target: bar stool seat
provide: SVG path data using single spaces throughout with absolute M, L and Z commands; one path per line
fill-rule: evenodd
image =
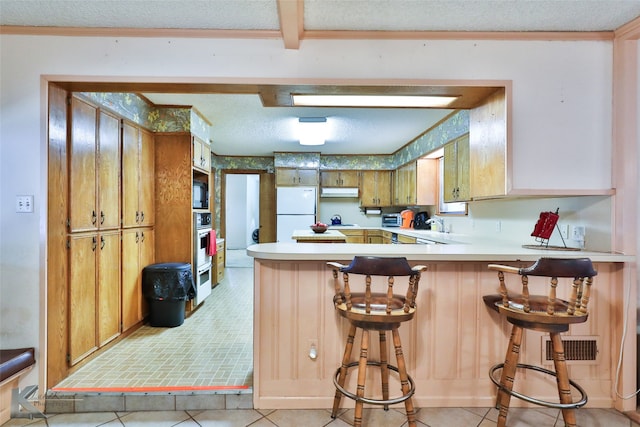
M 427 270 L 425 266 L 410 266 L 405 258 L 362 257 L 356 256 L 348 266 L 333 262 L 327 264 L 333 271 L 335 294 L 333 300 L 336 312 L 351 323 L 341 366 L 337 369 L 334 379 L 336 390 L 331 418 L 336 418 L 342 396 L 355 400 L 354 426 L 358 427 L 362 426 L 363 404 L 382 405 L 386 411 L 390 405 L 404 403 L 409 426 L 416 427 L 415 414 L 412 399 L 415 389 L 414 382 L 407 372 L 398 330 L 401 324 L 412 319 L 416 311 L 416 299 L 421 272 Z M 365 397 L 366 366 L 379 366 L 381 374 L 382 398 Z M 380 361 L 369 359 L 369 335 L 371 330 L 379 332 L 380 352 Z M 389 397 L 389 370 L 397 372 L 400 379 L 402 395 L 396 397 Z M 398 366 L 388 364 L 386 336 L 386 331 L 391 331 Z M 357 386 L 355 393 L 346 389 L 344 385 L 349 369 L 358 367 Z M 359 361 L 350 361 L 357 328 L 362 331 Z M 405 277 L 406 293 L 400 294 L 395 292 L 396 277 Z M 386 292 L 374 292 L 374 288 L 381 285 L 382 280 L 376 280 L 376 276 L 385 277 Z M 360 276 L 362 280 L 355 284 L 351 276 Z
M 489 377 L 498 388 L 496 403 L 499 413 L 497 426 L 501 427 L 505 426 L 511 396 L 542 406 L 561 409 L 566 426 L 576 426 L 575 409 L 587 404 L 587 395 L 583 388 L 569 378 L 564 349 L 560 334 L 569 330 L 571 324 L 587 322 L 588 314 L 587 307 L 590 298 L 593 279 L 597 274 L 588 258 L 571 259 L 557 258 L 541 258 L 530 267 L 523 268 L 494 264 L 487 266 L 491 270 L 498 271 L 500 294 L 483 296 L 484 303 L 490 308 L 496 311 L 513 325 L 505 361 L 490 368 Z M 549 333 L 551 341 L 555 371 L 533 365 L 518 363 L 520 349 L 524 328 Z M 550 402 L 513 391 L 517 368 L 528 370 L 532 370 L 556 377 L 559 396 L 559 402 Z M 529 295 L 529 276 L 537 276 L 550 278 L 549 295 Z M 557 299 L 558 278 L 573 278 L 571 292 L 568 300 Z M 521 293 L 517 294 L 510 293 L 505 281 L 505 273 L 521 275 Z M 580 393 L 580 398 L 574 402 L 571 391 L 572 387 Z M 501 370 L 500 380 L 496 379 L 495 374 Z

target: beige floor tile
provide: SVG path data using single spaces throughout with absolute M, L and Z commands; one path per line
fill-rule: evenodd
M 391 409 L 384 411 L 383 409 L 371 408 L 364 408 L 363 415 L 363 425 L 371 427 L 399 427 L 406 423 L 407 421 L 406 413 L 404 411 L 400 412 L 399 410 Z M 354 415 L 354 409 L 350 409 L 341 415 L 340 414 L 340 419 L 352 425 L 353 425 Z
M 320 427 L 324 426 L 332 421 L 330 411 L 322 409 L 316 410 L 309 409 L 311 410 L 277 410 L 268 415 L 267 418 L 279 427 L 295 427 L 299 426 L 312 427 Z
M 483 416 L 462 408 L 421 408 L 417 414 L 417 420 L 422 422 L 431 427 L 469 426 L 477 426 L 483 420 Z
M 202 427 L 223 427 L 247 426 L 255 422 L 263 417 L 258 411 L 252 410 L 239 410 L 212 410 L 204 411 L 194 416 L 193 419 Z
M 120 418 L 123 424 L 127 427 L 169 427 L 191 419 L 188 413 L 181 411 L 143 411 L 139 412 L 120 413 Z

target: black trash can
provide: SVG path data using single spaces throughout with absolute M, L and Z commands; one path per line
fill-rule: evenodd
M 149 304 L 150 318 L 150 325 L 156 327 L 175 327 L 183 324 L 185 316 L 185 302 L 195 297 L 195 289 L 191 265 L 187 263 L 162 263 L 145 266 L 142 272 L 142 285 L 143 296 Z

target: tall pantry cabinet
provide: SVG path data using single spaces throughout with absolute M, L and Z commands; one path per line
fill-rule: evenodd
M 154 167 L 153 134 L 101 108 L 79 95 L 73 95 L 56 88 L 52 92 L 49 116 L 49 147 L 48 292 L 51 296 L 48 301 L 48 388 L 65 378 L 78 364 L 132 327 L 139 324 L 146 313 L 141 290 L 141 273 L 143 267 L 154 262 Z
M 145 266 L 153 263 L 154 257 L 154 236 L 155 210 L 154 205 L 155 143 L 153 134 L 127 121 L 123 121 L 122 128 L 122 145 L 123 149 L 122 170 L 122 255 L 123 259 L 122 272 L 122 332 L 129 330 L 143 320 L 147 313 L 147 306 L 142 294 L 142 278 L 141 271 Z

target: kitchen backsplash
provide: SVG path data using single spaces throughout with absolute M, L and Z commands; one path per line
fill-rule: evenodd
M 560 219 L 558 223 L 559 229 L 569 226 L 569 234 L 565 239 L 567 247 L 583 248 L 596 251 L 611 251 L 611 198 L 607 196 L 575 196 L 577 197 L 486 200 L 471 202 L 468 206 L 468 216 L 444 215 L 445 226 L 454 234 L 462 234 L 522 244 L 537 244 L 531 233 L 541 212 L 559 210 Z M 321 199 L 319 207 L 319 220 L 330 223 L 330 218 L 336 214 L 340 215 L 343 223 L 374 227 L 380 226 L 381 220 L 380 215 L 367 215 L 362 212 L 356 199 Z M 584 243 L 573 239 L 570 230 L 572 226 L 584 226 L 586 231 Z M 550 237 L 550 245 L 563 246 L 562 238 L 557 228 Z M 426 206 L 415 210 L 427 210 L 432 217 L 435 207 Z M 386 210 L 398 212 L 399 208 Z

